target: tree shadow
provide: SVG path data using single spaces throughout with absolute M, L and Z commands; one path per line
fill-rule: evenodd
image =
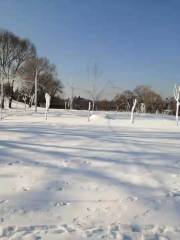
M 137 174 L 143 171 L 149 171 L 154 172 L 154 179 L 158 173 L 163 174 L 180 171 L 180 160 L 179 155 L 180 151 L 178 143 L 180 139 L 179 133 L 164 131 L 139 130 L 128 128 L 116 128 L 114 133 L 110 127 L 100 126 L 79 126 L 62 128 L 60 124 L 55 125 L 31 123 L 18 125 L 14 122 L 13 126 L 6 124 L 0 126 L 1 133 L 6 134 L 10 137 L 4 141 L 0 136 L 0 162 L 1 166 L 10 163 L 20 166 L 32 166 L 38 169 L 45 168 L 48 173 L 54 175 L 55 178 L 66 179 L 69 175 L 76 182 L 80 178 L 84 179 L 84 184 L 93 181 L 99 184 L 115 188 L 117 192 L 125 191 L 130 195 L 137 195 L 141 192 L 141 195 L 154 197 L 160 191 L 168 191 L 167 186 L 160 183 L 156 186 L 149 186 L 145 178 L 143 182 L 139 183 L 123 178 L 120 173 L 124 171 L 135 169 Z M 37 211 L 46 208 L 50 202 L 54 199 L 54 192 L 48 194 L 46 189 L 53 184 L 54 179 L 49 179 L 38 189 L 17 194 L 11 198 L 20 201 L 23 207 L 23 203 L 30 202 L 29 206 L 29 210 Z M 18 136 L 14 140 L 10 139 L 11 136 Z M 0 173 L 1 178 L 6 176 Z M 113 170 L 117 173 L 113 175 Z

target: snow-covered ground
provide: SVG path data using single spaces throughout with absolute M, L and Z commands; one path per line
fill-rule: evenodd
M 4 118 L 0 123 L 0 239 L 22 240 L 33 240 L 37 239 L 50 240 L 70 239 L 75 240 L 87 239 L 150 240 L 180 240 L 180 128 L 175 125 L 174 118 L 151 115 L 137 115 L 133 126 L 129 124 L 129 113 L 113 113 L 97 112 L 91 116 L 91 122 L 87 121 L 87 111 L 80 111 L 50 110 L 48 120 L 44 121 L 44 113 L 41 108 L 36 115 L 30 110 L 26 111 L 23 108 L 5 111 Z

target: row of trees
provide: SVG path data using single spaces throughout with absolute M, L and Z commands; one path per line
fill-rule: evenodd
M 134 98 L 138 100 L 137 101 L 136 111 L 142 112 L 155 113 L 156 111 L 160 112 L 164 112 L 165 110 L 170 113 L 175 114 L 176 110 L 176 103 L 174 98 L 169 98 L 163 99 L 160 94 L 155 91 L 151 88 L 147 86 L 141 85 L 142 86 L 137 86 L 133 91 L 127 90 L 126 90 L 119 94 L 115 96 L 113 100 L 110 101 L 106 100 L 100 100 L 96 103 L 97 107 L 97 109 L 102 110 L 109 110 L 126 111 L 130 111 L 133 105 Z
M 141 106 L 142 108 L 142 104 L 144 104 L 145 109 L 145 112 L 150 112 L 152 113 L 158 111 L 156 110 L 161 111 L 169 107 L 167 106 L 165 106 L 165 102 L 161 96 L 151 88 L 147 86 L 142 85 L 137 87 L 132 91 L 128 90 L 123 92 L 115 97 L 115 99 L 114 99 L 119 109 L 120 110 L 125 111 L 129 111 L 132 107 L 134 98 L 135 99 L 137 99 L 137 109 L 140 111 L 142 111 Z
M 74 96 L 72 105 L 74 109 L 84 110 L 83 109 L 87 110 L 89 105 L 89 102 L 91 102 L 91 108 L 92 110 L 103 110 L 107 111 L 111 110 L 116 111 L 131 111 L 135 98 L 137 101 L 135 111 L 147 113 L 154 113 L 158 112 L 160 113 L 175 114 L 176 112 L 176 101 L 174 97 L 164 99 L 160 94 L 155 91 L 150 87 L 143 85 L 140 86 L 137 86 L 133 91 L 129 90 L 126 90 L 115 96 L 112 100 L 103 99 L 101 100 L 99 99 L 95 101 L 94 102 L 93 98 L 89 99 L 82 98 L 79 96 L 80 97 L 75 97 Z M 64 105 L 64 100 L 62 100 L 60 105 L 59 106 L 60 108 L 64 108 L 65 103 Z M 73 99 L 66 99 L 65 101 L 69 103 L 68 107 L 69 105 L 70 107 L 70 102 Z M 93 108 L 93 102 L 94 104 L 94 109 Z
M 44 103 L 45 101 L 44 97 L 45 93 L 49 93 L 53 102 L 53 98 L 57 98 L 58 94 L 62 92 L 63 87 L 61 82 L 58 76 L 55 65 L 50 63 L 47 58 L 39 57 L 37 56 L 36 47 L 27 39 L 23 39 L 10 32 L 6 31 L 0 31 L 0 77 L 1 106 L 3 109 L 5 97 L 8 101 L 9 108 L 11 108 L 13 98 L 20 99 L 25 99 L 27 103 L 31 106 L 34 100 L 35 84 L 35 78 L 38 83 L 38 104 Z

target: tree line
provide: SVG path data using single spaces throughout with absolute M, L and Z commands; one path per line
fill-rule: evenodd
M 95 103 L 95 110 L 101 110 L 110 111 L 108 110 L 117 111 L 131 111 L 133 104 L 134 99 L 137 99 L 137 102 L 136 111 L 140 112 L 153 113 L 163 113 L 165 112 L 169 114 L 175 114 L 176 110 L 176 102 L 174 98 L 173 97 L 169 98 L 164 98 L 158 93 L 150 87 L 143 85 L 139 85 L 141 86 L 137 86 L 134 90 L 127 90 L 123 91 L 115 96 L 114 96 L 112 100 L 107 100 L 108 97 L 101 100 L 97 100 Z M 73 102 L 73 107 L 76 109 L 88 109 L 88 105 L 89 101 L 94 101 L 92 100 L 85 99 L 78 97 L 74 97 Z
M 150 87 L 143 85 L 139 85 L 141 86 L 137 86 L 134 90 L 126 90 L 115 96 L 111 101 L 105 100 L 98 101 L 97 104 L 98 108 L 102 110 L 109 110 L 126 111 L 130 111 L 133 105 L 134 98 L 135 99 L 137 99 L 137 104 L 136 111 L 140 112 L 153 113 L 157 113 L 157 112 L 161 113 L 166 111 L 169 114 L 175 114 L 176 110 L 176 103 L 174 98 L 173 97 L 169 98 L 164 98 L 157 92 Z
M 9 108 L 13 107 L 12 106 L 12 100 L 14 99 L 22 101 L 25 101 L 31 106 L 34 100 L 35 77 L 37 77 L 38 85 L 38 105 L 43 104 L 45 101 L 44 97 L 45 93 L 50 94 L 52 100 L 58 97 L 62 91 L 63 87 L 62 83 L 57 74 L 56 66 L 50 62 L 47 58 L 38 56 L 35 45 L 31 41 L 27 39 L 23 39 L 11 32 L 5 30 L 1 30 L 0 33 L 0 79 L 1 107 L 4 108 L 5 99 L 6 101 L 7 99 Z

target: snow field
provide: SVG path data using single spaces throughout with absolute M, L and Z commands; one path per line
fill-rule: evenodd
M 173 117 L 166 117 L 144 114 L 135 116 L 135 125 L 130 125 L 129 120 L 129 113 L 115 113 L 97 112 L 92 115 L 89 122 L 87 121 L 88 111 L 80 111 L 50 110 L 47 121 L 44 120 L 44 110 L 39 109 L 37 115 L 27 108 L 26 112 L 23 108 L 4 111 L 4 118 L 0 123 L 0 239 L 6 240 L 29 239 L 104 239 L 141 240 L 180 240 L 180 130 L 176 125 Z

